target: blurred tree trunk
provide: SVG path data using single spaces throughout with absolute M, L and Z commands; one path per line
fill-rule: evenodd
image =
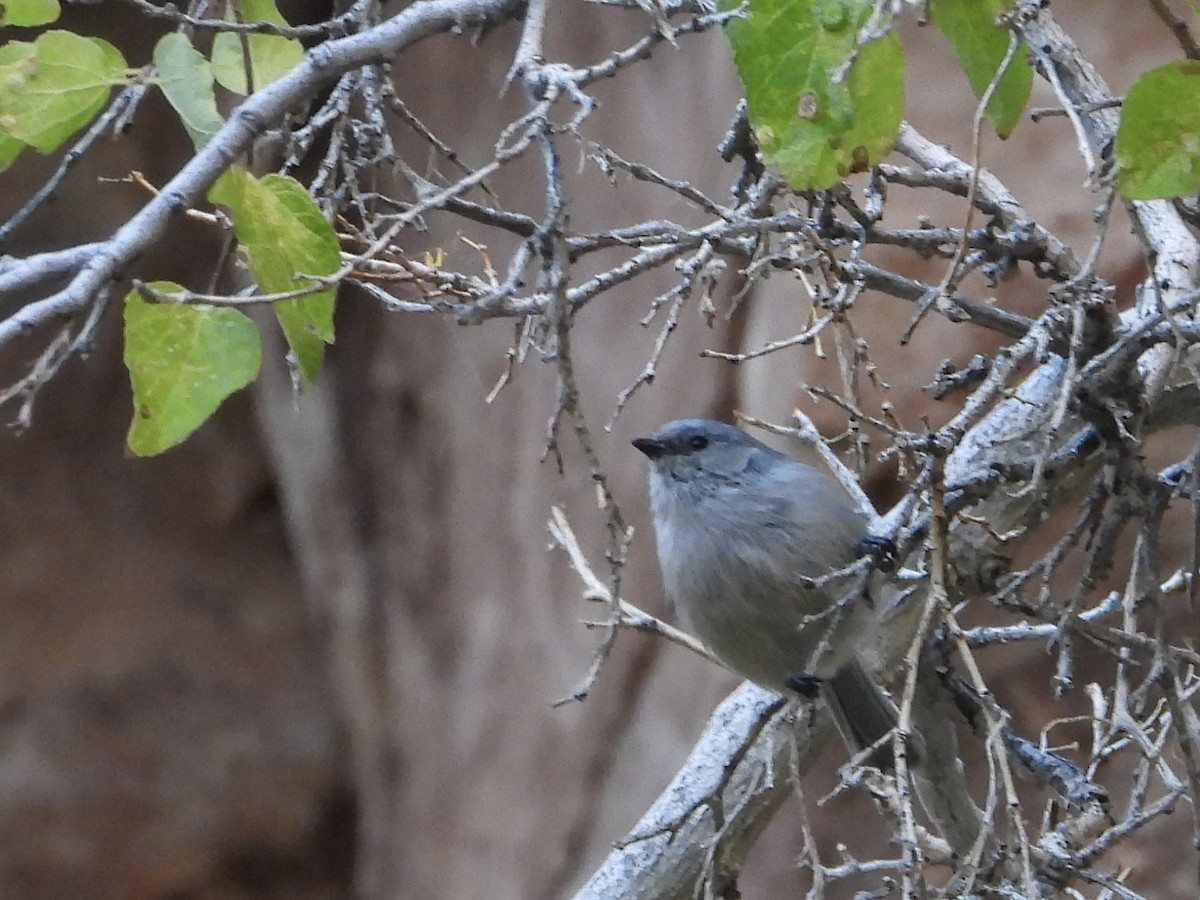
M 550 710 L 583 676 L 600 636 L 579 624 L 605 615 L 581 602 L 579 580 L 546 544 L 549 506 L 562 504 L 597 563 L 604 548 L 590 481 L 568 434 L 565 474 L 541 457 L 555 393 L 554 369 L 530 358 L 490 406 L 483 401 L 503 369 L 512 330 L 497 323 L 471 329 L 382 312 L 371 300 L 343 297 L 329 368 L 317 390 L 296 397 L 280 365 L 267 365 L 253 395 L 257 429 L 236 403 L 179 450 L 148 463 L 121 458 L 129 390 L 119 366 L 115 319 L 94 357 L 72 365 L 42 397 L 32 434 L 4 446 L 1 658 L 5 660 L 0 778 L 6 802 L 0 894 L 19 896 L 149 897 L 335 896 L 346 891 L 336 859 L 323 870 L 308 861 L 354 835 L 356 896 L 381 898 L 557 898 L 581 880 L 668 780 L 732 678 L 662 642 L 625 634 L 588 701 Z M 657 329 L 632 326 L 671 277 L 599 300 L 582 313 L 574 343 L 586 411 L 628 517 L 641 528 L 623 586 L 630 600 L 662 613 L 644 498 L 644 465 L 626 441 L 673 417 L 744 410 L 784 420 L 805 380 L 829 375 L 792 357 L 736 368 L 697 358 L 699 347 L 751 347 L 801 329 L 802 307 L 787 279 L 710 331 L 690 306 L 658 372 L 607 435 L 601 427 L 650 354 Z M 607 132 L 596 139 L 721 195 L 730 181 L 713 149 L 732 113 L 736 90 L 724 40 L 716 33 L 660 52 L 617 83 L 598 85 Z M 425 121 L 462 152 L 487 151 L 518 88 L 501 100 L 492 91 L 510 62 L 515 33 L 506 29 L 471 51 L 437 42 L 396 63 L 426 102 Z M 1035 206 L 1055 203 L 1055 184 L 1084 178 L 1075 158 L 1052 159 L 1045 127 L 1019 132 L 994 165 Z M 1123 4 L 1056 3 L 1091 19 L 1077 37 L 1122 44 L 1095 55 L 1128 73 L 1144 66 L 1160 31 L 1136 24 Z M 962 80 L 937 77 L 946 59 L 932 51 L 916 82 L 926 134 L 965 145 L 972 100 Z M 578 62 L 619 44 L 608 15 L 573 7 L 550 43 Z M 792 835 L 785 822 L 755 876 L 768 897 L 796 887 Z M 590 167 L 576 184 L 599 208 L 649 218 L 647 194 L 606 184 Z M 107 176 L 168 164 L 154 135 L 141 131 L 119 145 Z M 916 354 L 931 367 L 941 354 L 969 358 L 979 347 L 935 324 L 919 334 Z M 28 237 L 49 247 L 68 231 L 96 227 L 92 211 L 56 209 Z M 155 263 L 176 277 L 197 255 L 188 232 Z M 881 347 L 907 324 L 906 314 L 882 305 L 872 339 Z M 926 373 L 908 366 L 906 420 L 929 405 L 917 389 Z M 1090 225 L 1090 209 L 1059 211 L 1065 235 Z M 433 232 L 425 247 L 474 254 L 452 234 Z M 516 178 L 495 185 L 505 197 L 542 194 Z M 103 213 L 119 221 L 137 199 Z M 347 812 L 346 782 L 357 806 L 356 823 Z M 863 813 L 866 804 L 840 808 L 847 820 Z M 1112 254 L 1137 273 L 1139 260 Z
M 554 369 L 530 358 L 489 406 L 484 399 L 504 369 L 512 328 L 496 323 L 478 329 L 386 313 L 354 297 L 343 300 L 332 367 L 319 390 L 296 399 L 284 372 L 259 380 L 257 409 L 280 485 L 294 548 L 318 615 L 326 627 L 334 688 L 349 738 L 360 807 L 357 890 L 365 898 L 479 896 L 529 898 L 562 896 L 606 848 L 598 824 L 611 814 L 627 822 L 626 790 L 652 796 L 718 694 L 668 713 L 679 732 L 671 744 L 638 748 L 638 787 L 627 784 L 613 797 L 613 771 L 634 730 L 661 716 L 641 703 L 664 646 L 626 634 L 587 703 L 549 709 L 581 679 L 600 636 L 578 624 L 606 613 L 579 601 L 580 585 L 561 555 L 547 552 L 549 505 L 564 504 L 595 552 L 602 550 L 587 473 L 568 429 L 564 427 L 565 476 L 543 454 L 556 391 Z M 629 294 L 620 304 L 605 298 L 583 312 L 574 341 L 584 399 L 603 456 L 613 462 L 618 499 L 635 509 L 644 507 L 644 470 L 627 440 L 683 412 L 729 415 L 730 371 L 695 365 L 694 350 L 669 352 L 661 373 L 607 435 L 603 429 L 618 394 L 641 370 L 658 327 L 632 334 L 652 295 Z M 729 69 L 712 63 L 724 51 L 719 34 L 683 53 L 670 51 L 603 99 L 606 122 L 623 132 L 598 136 L 622 152 L 675 172 L 709 173 L 707 188 L 720 192 L 714 149 L 736 100 Z M 488 96 L 511 59 L 511 33 L 490 37 L 483 52 L 464 58 L 421 47 L 402 63 L 455 103 L 429 104 L 418 113 L 437 134 L 451 136 L 464 158 L 486 149 L 518 98 Z M 582 10 L 574 18 L 579 56 L 622 44 L 598 24 L 612 19 Z M 644 543 L 624 585 L 639 601 L 655 607 L 660 589 Z M 727 322 L 709 330 L 690 308 L 677 336 L 681 347 L 726 347 Z M 606 192 L 633 217 L 649 215 L 644 194 L 593 179 L 585 188 L 600 205 Z M 476 252 L 436 228 L 427 244 L 459 257 Z M 505 197 L 523 190 L 536 202 L 542 188 L 500 178 L 491 186 Z M 700 683 L 729 683 L 714 669 Z

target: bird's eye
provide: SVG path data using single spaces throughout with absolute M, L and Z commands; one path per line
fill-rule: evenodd
M 701 435 L 695 435 L 690 438 L 688 442 L 689 445 L 692 450 L 701 450 L 708 446 L 709 442 L 708 438 Z

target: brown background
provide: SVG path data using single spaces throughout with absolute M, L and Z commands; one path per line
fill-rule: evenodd
M 114 307 L 90 356 L 75 361 L 39 396 L 32 429 L 0 440 L 0 896 L 34 898 L 329 898 L 350 896 L 354 878 L 365 898 L 554 898 L 570 892 L 667 782 L 732 678 L 673 647 L 626 634 L 587 703 L 550 708 L 586 671 L 597 636 L 579 624 L 592 617 L 562 556 L 546 549 L 550 504 L 564 505 L 597 563 L 603 536 L 579 454 L 568 451 L 565 475 L 539 459 L 554 394 L 552 370 L 531 359 L 490 407 L 482 401 L 501 369 L 512 330 L 503 322 L 467 329 L 436 319 L 384 313 L 360 297 L 344 297 L 323 386 L 294 404 L 278 367 L 228 404 L 184 446 L 152 461 L 128 459 L 122 445 L 130 404 Z M 781 421 L 800 396 L 799 383 L 831 377 L 804 351 L 736 369 L 697 357 L 700 347 L 752 346 L 799 330 L 802 312 L 794 284 L 778 278 L 734 319 L 709 331 L 689 309 L 654 382 L 633 401 L 598 448 L 638 534 L 625 584 L 630 600 L 661 613 L 643 493 L 643 466 L 626 441 L 671 417 L 742 410 Z M 586 134 L 722 196 L 729 178 L 713 152 L 737 96 L 726 46 L 714 35 L 659 49 L 652 61 L 596 89 L 602 103 Z M 3 249 L 12 255 L 102 237 L 142 201 L 134 187 L 95 182 L 136 168 L 160 184 L 178 167 L 185 137 L 153 98 L 134 131 L 79 167 L 51 205 Z M 471 50 L 463 40 L 433 39 L 396 64 L 397 78 L 426 122 L 470 159 L 481 161 L 520 92 L 495 97 L 517 33 L 509 26 Z M 1044 223 L 1086 253 L 1093 204 L 1067 123 L 1055 118 L 986 144 L 986 159 Z M 586 409 L 598 427 L 645 362 L 656 333 L 636 326 L 664 279 L 604 295 L 581 315 L 575 343 Z M 1121 94 L 1141 68 L 1178 54 L 1166 30 L 1138 4 L 1063 0 L 1053 9 Z M 968 359 L 988 336 L 931 321 L 906 352 L 894 344 L 911 310 L 879 299 L 866 330 L 906 422 L 930 404 L 919 391 L 942 358 Z M 929 136 L 965 155 L 972 97 L 936 33 L 909 26 L 909 118 Z M 580 63 L 638 33 L 638 17 L 574 4 L 551 9 L 550 54 Z M 612 188 L 589 170 L 572 182 L 575 226 L 599 226 L 664 214 L 659 196 L 621 180 Z M 793 896 L 803 881 L 791 866 L 800 844 L 786 815 L 757 849 L 743 887 L 747 897 Z M 990 660 L 998 687 L 1040 719 L 1058 714 L 1032 646 Z M 205 284 L 215 242 L 211 234 L 180 230 L 136 274 Z M 64 26 L 114 39 L 134 65 L 147 61 L 154 37 L 136 16 L 109 5 L 71 15 Z M 838 799 L 818 818 L 826 849 L 880 828 L 869 803 Z M 1118 283 L 1123 304 L 1144 268 L 1120 224 L 1109 237 L 1102 273 Z M 0 206 L 14 209 L 43 178 L 48 162 L 26 158 L 0 180 Z M 1135 877 L 1154 897 L 1191 897 L 1189 874 L 1168 866 Z M 503 200 L 536 212 L 540 191 L 523 168 L 495 185 Z M 1041 308 L 1041 287 L 1025 280 L 1004 288 L 1004 302 L 1027 312 Z M 1141 845 L 1186 854 L 1188 824 L 1147 835 Z M 897 223 L 928 209 L 923 197 L 892 197 Z M 817 798 L 840 756 L 834 751 L 805 791 Z M 30 342 L 2 361 L 8 376 L 35 352 Z M 450 232 L 428 239 L 464 257 Z M 884 472 L 870 482 L 880 496 L 890 492 Z M 291 20 L 323 14 L 295 4 Z M 817 409 L 832 432 L 837 418 Z

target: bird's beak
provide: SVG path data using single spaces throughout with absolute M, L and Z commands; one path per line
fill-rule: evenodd
M 632 445 L 638 450 L 652 460 L 660 458 L 667 453 L 667 448 L 663 443 L 651 438 L 637 438 L 632 440 Z

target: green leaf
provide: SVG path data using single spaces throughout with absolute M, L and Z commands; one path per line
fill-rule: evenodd
M 1128 199 L 1145 200 L 1184 195 L 1200 190 L 1200 61 L 1186 60 L 1170 63 L 1144 72 L 1130 88 L 1122 105 L 1121 118 L 1115 141 L 1119 190 Z
M 46 153 L 51 152 L 81 127 L 89 122 L 106 101 L 113 85 L 125 82 L 129 73 L 124 59 L 116 48 L 102 39 L 82 37 L 67 31 L 52 30 L 42 34 L 33 42 L 10 42 L 0 47 L 0 132 Z
M 731 21 L 726 30 L 746 93 L 750 121 L 766 160 L 777 165 L 786 179 L 797 189 L 824 189 L 853 172 L 865 170 L 891 151 L 903 112 L 904 60 L 898 38 L 893 33 L 858 48 L 856 35 L 875 7 L 872 0 L 749 0 L 749 19 Z
M 949 41 L 976 96 L 981 100 L 1008 52 L 1011 35 L 1009 30 L 996 24 L 996 17 L 1010 8 L 1010 0 L 931 0 L 930 19 Z M 1028 50 L 1021 47 L 998 84 L 987 109 L 988 117 L 1000 138 L 1007 138 L 1018 122 L 1030 94 L 1033 76 L 1032 68 L 1027 64 Z
M 212 69 L 217 81 L 228 90 L 243 95 L 249 92 L 246 74 L 246 56 L 248 51 L 251 66 L 253 88 L 258 90 L 290 71 L 303 59 L 304 48 L 298 41 L 277 35 L 220 33 L 214 40 L 212 54 Z M 284 26 L 288 24 L 276 7 L 274 0 L 239 0 L 244 21 L 248 23 L 263 21 Z M 233 21 L 232 12 L 227 12 L 226 19 Z
M 269 294 L 304 288 L 309 282 L 302 275 L 331 275 L 341 266 L 337 236 L 301 183 L 287 176 L 267 175 L 258 180 L 241 168 L 234 167 L 226 171 L 209 192 L 210 201 L 229 207 L 237 236 L 259 288 Z M 312 385 L 319 373 L 325 345 L 334 341 L 333 313 L 336 288 L 331 287 L 297 299 L 276 301 L 272 306 L 285 334 L 297 368 L 305 384 Z
M 234 309 L 207 306 L 146 302 L 134 291 L 125 297 L 125 361 L 130 374 L 133 390 L 134 413 L 127 440 L 130 450 L 140 456 L 156 455 L 180 443 L 213 414 L 226 397 L 250 383 L 257 376 L 261 363 L 261 348 L 257 328 L 249 317 Z M 171 282 L 158 282 L 150 287 L 173 294 L 183 289 Z
M 26 145 L 18 140 L 0 132 L 0 172 L 7 170 Z
M 153 60 L 158 73 L 158 85 L 178 115 L 197 149 L 202 148 L 223 125 L 224 121 L 216 106 L 212 74 L 205 57 L 194 49 L 189 39 L 181 32 L 172 32 L 163 36 L 155 46 Z
M 60 15 L 60 5 L 58 0 L 4 0 L 0 5 L 0 26 L 14 26 L 33 27 L 47 24 L 56 21 Z

